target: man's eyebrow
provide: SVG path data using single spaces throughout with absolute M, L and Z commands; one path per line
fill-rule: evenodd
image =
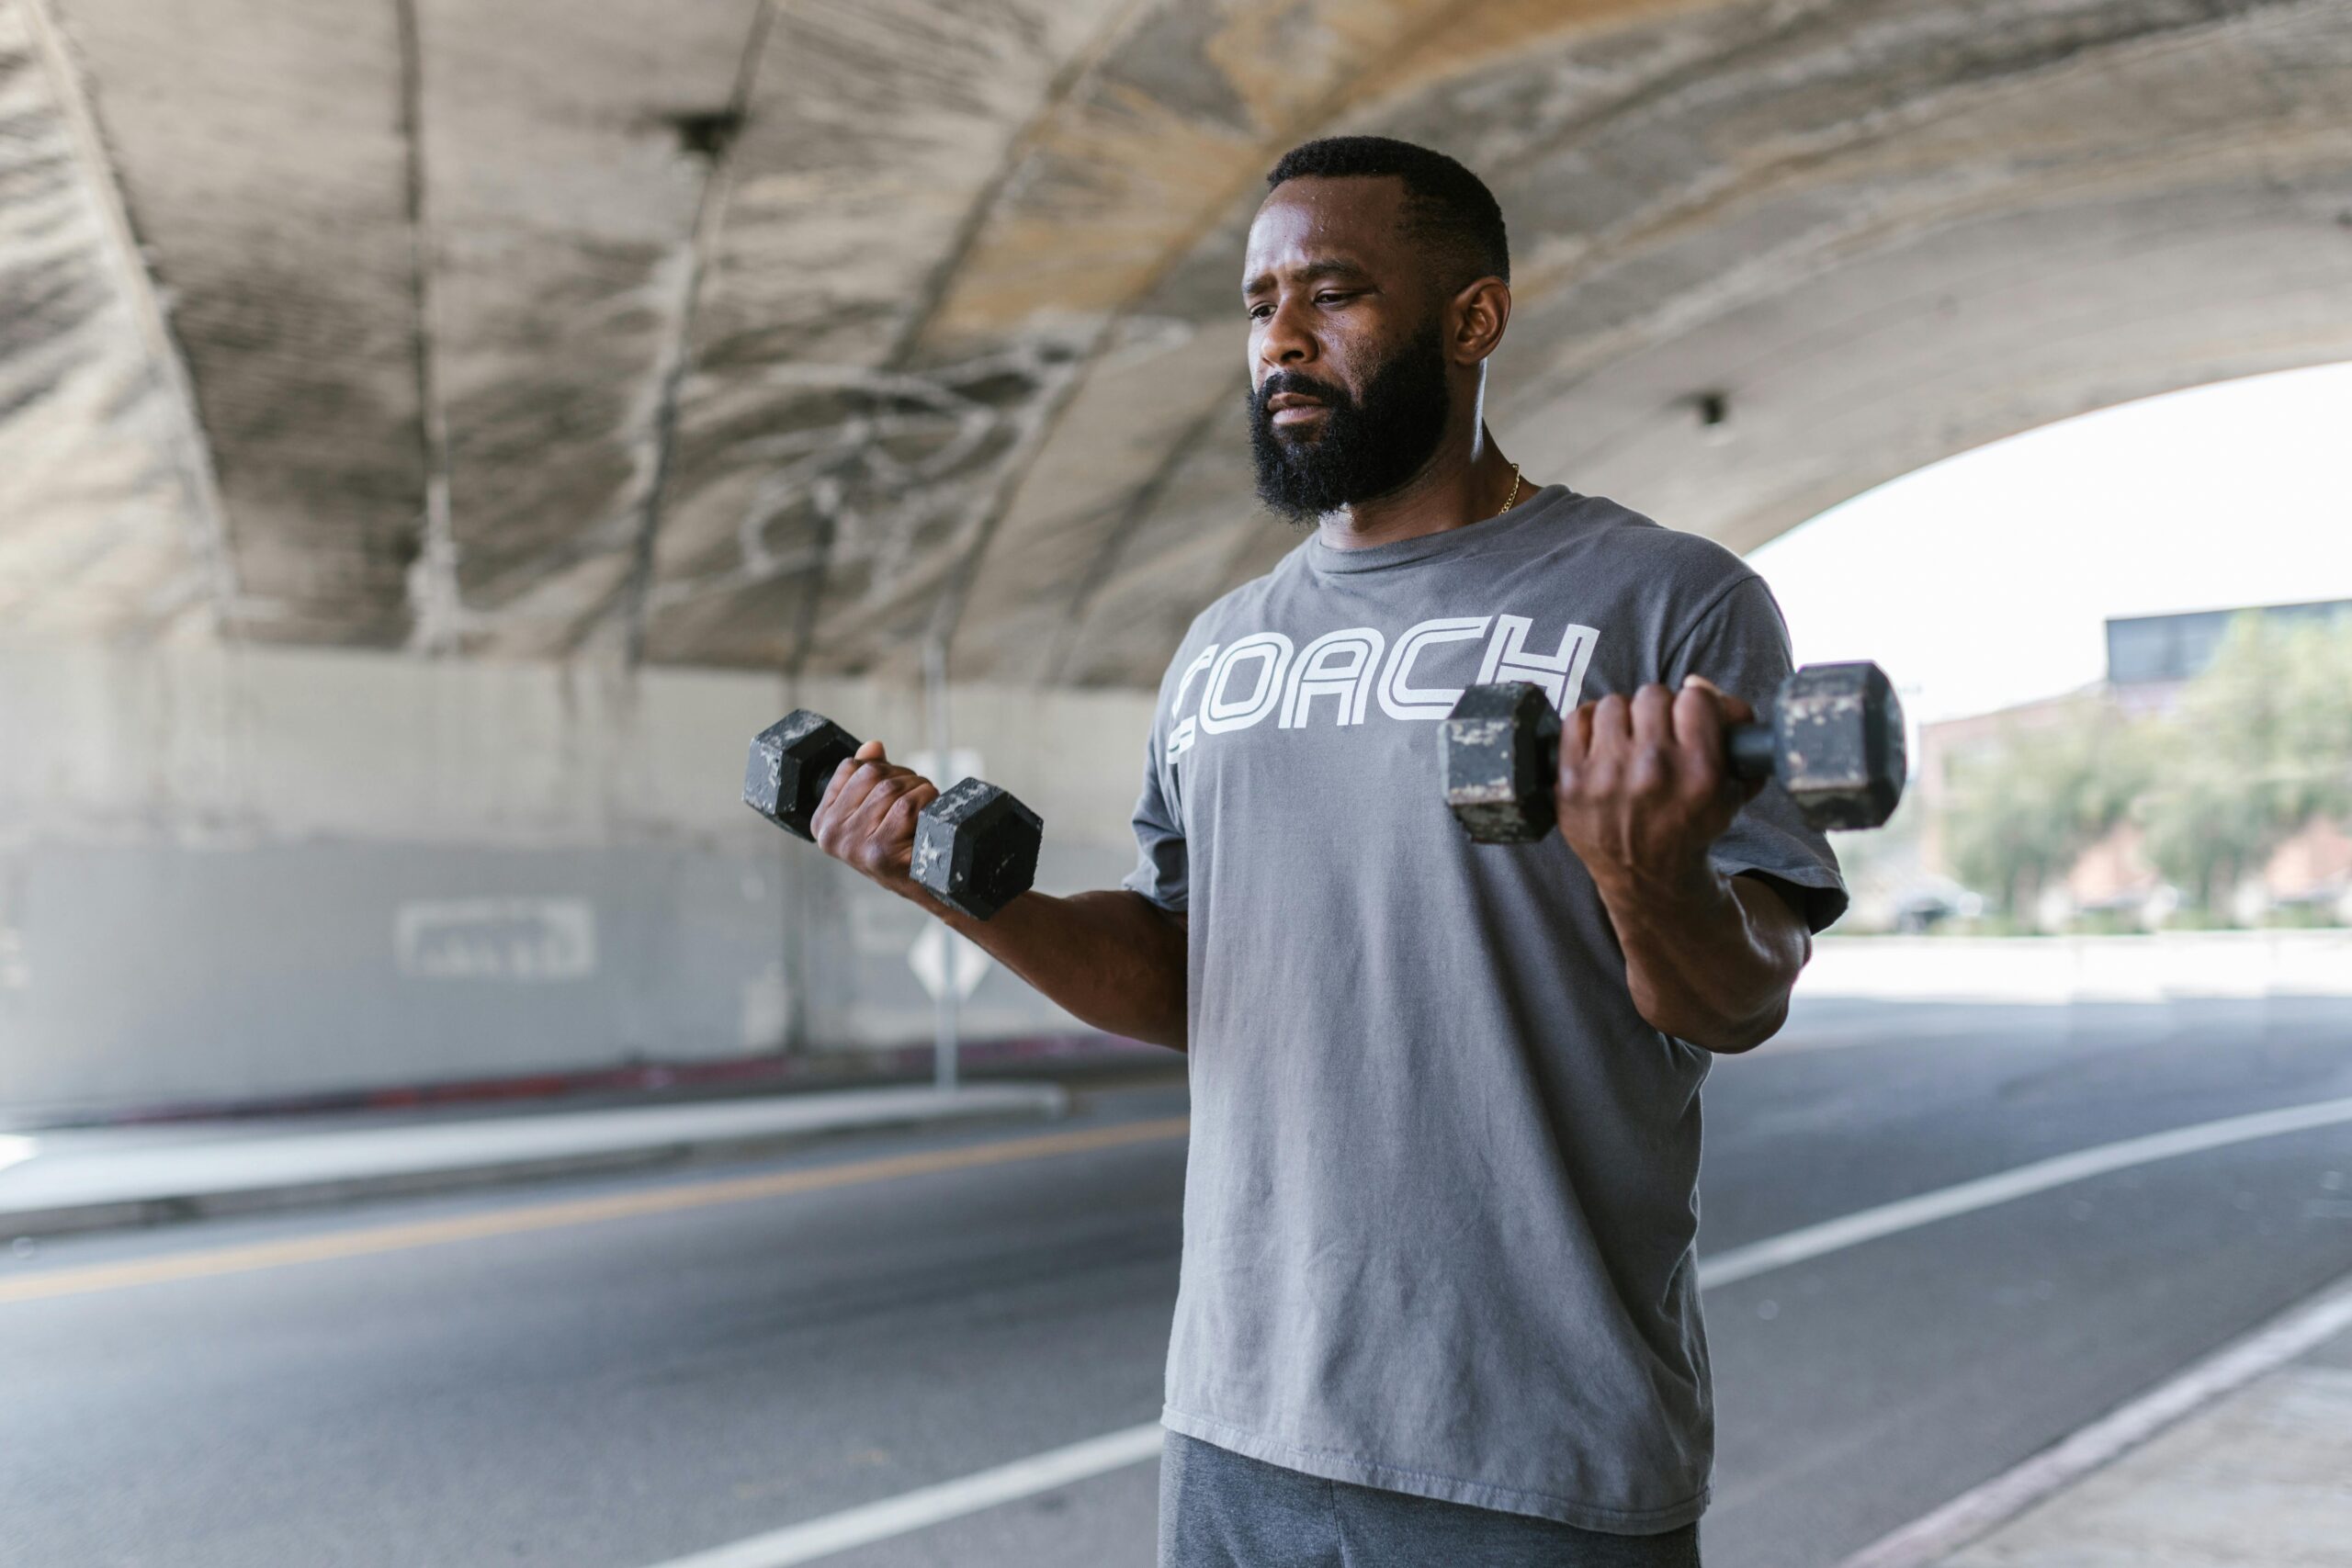
M 1371 276 L 1365 268 L 1353 262 L 1334 258 L 1312 261 L 1297 268 L 1292 276 L 1302 282 L 1339 279 L 1350 281 L 1367 281 Z M 1275 274 L 1272 269 L 1246 281 L 1241 288 L 1244 298 L 1272 288 Z

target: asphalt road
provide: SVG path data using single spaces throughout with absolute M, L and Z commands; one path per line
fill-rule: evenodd
M 1155 1413 L 1179 1247 L 1182 1139 L 1141 1124 L 1182 1113 L 1181 1080 L 1088 1090 L 1067 1131 L 1134 1124 L 1129 1142 L 763 1197 L 705 1201 L 721 1179 L 1038 1137 L 1034 1126 L 840 1139 L 755 1164 L 57 1242 L 0 1259 L 0 1563 L 35 1565 L 639 1568 L 1150 1420 Z M 1716 1502 L 1702 1529 L 1712 1568 L 1818 1568 L 2024 1458 L 2352 1268 L 2352 1125 L 2337 1124 L 2148 1164 L 1917 1227 L 1709 1292 L 1721 1432 Z M 2064 1152 L 2236 1114 L 2352 1095 L 2352 1003 L 2132 1009 L 1851 1008 L 1817 1012 L 1758 1055 L 1721 1064 L 1708 1089 L 1703 1248 L 1713 1252 Z M 1156 1477 L 1148 1462 L 828 1559 L 842 1568 L 1117 1568 L 1151 1562 Z M 546 1219 L 549 1202 L 675 1190 L 665 1213 Z M 21 1286 L 65 1271 L 82 1283 L 72 1294 L 28 1298 Z M 353 1253 L 350 1238 L 397 1223 L 404 1241 Z

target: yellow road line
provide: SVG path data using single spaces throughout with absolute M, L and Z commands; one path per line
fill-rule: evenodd
M 164 1258 L 68 1269 L 0 1280 L 0 1304 L 67 1296 L 554 1229 L 777 1197 L 1181 1137 L 1188 1130 L 1188 1118 L 1176 1117 L 757 1176 L 675 1185 L 597 1198 L 514 1207 L 486 1213 L 174 1255 Z

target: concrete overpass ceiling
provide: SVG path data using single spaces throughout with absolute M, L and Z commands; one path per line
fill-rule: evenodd
M 1489 178 L 1512 224 L 1519 308 L 1493 378 L 1490 417 L 1532 475 L 1601 492 L 1745 548 L 1857 491 L 1969 446 L 2103 404 L 2227 376 L 2352 356 L 2352 8 L 2323 0 L 1307 0 L 1283 6 L 1197 0 L 520 0 L 492 8 L 439 0 L 0 0 L 0 274 L 38 306 L 0 334 L 0 613 L 68 629 L 153 636 L 215 615 L 236 636 L 507 656 L 557 654 L 604 642 L 659 661 L 901 675 L 947 630 L 962 676 L 1060 684 L 1148 684 L 1193 610 L 1295 542 L 1250 502 L 1239 423 L 1238 241 L 1272 158 L 1307 135 L 1378 129 L 1446 147 Z
M 216 606 L 233 591 L 217 572 L 226 564 L 205 448 L 144 264 L 137 253 L 88 101 L 64 59 L 64 39 L 39 7 L 0 5 L 0 626 L 43 635 L 127 628 L 150 636 L 209 636 Z

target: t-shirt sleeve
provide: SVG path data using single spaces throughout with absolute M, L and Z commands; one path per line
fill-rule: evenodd
M 1138 864 L 1120 884 L 1170 913 L 1185 913 L 1188 908 L 1188 851 L 1178 802 L 1172 795 L 1175 787 L 1166 735 L 1171 704 L 1164 685 L 1153 725 L 1146 739 L 1143 785 L 1131 819 L 1138 848 Z
M 1766 712 L 1792 665 L 1788 633 L 1775 600 L 1762 578 L 1748 576 L 1728 590 L 1702 613 L 1670 656 L 1663 676 L 1668 685 L 1678 688 L 1686 675 L 1695 673 Z M 1812 931 L 1820 931 L 1843 915 L 1849 900 L 1834 852 L 1824 834 L 1807 825 L 1785 793 L 1769 785 L 1746 805 L 1711 852 L 1713 863 L 1727 874 L 1757 874 L 1775 883 L 1797 905 Z

